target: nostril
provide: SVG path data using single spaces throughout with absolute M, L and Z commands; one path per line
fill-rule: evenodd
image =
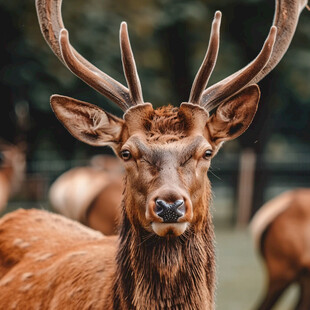
M 177 209 L 181 207 L 183 204 L 184 206 L 184 201 L 182 200 L 178 200 L 176 201 L 172 204 L 170 205 L 174 208 Z
M 163 200 L 159 199 L 157 199 L 155 203 L 155 213 L 164 220 L 164 222 L 168 223 L 172 223 L 177 222 L 178 219 L 185 214 L 185 205 L 183 200 L 178 200 L 173 203 L 170 204 Z
M 173 207 L 178 215 L 180 216 L 184 216 L 186 210 L 185 209 L 185 205 L 183 200 L 178 200 L 173 203 Z
M 156 206 L 155 211 L 158 216 L 162 216 L 160 215 L 165 212 L 170 206 L 169 204 L 162 200 L 158 199 L 156 201 Z

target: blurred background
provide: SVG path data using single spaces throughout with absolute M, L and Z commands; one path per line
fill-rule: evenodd
M 301 15 L 295 36 L 288 51 L 278 66 L 260 84 L 262 95 L 258 111 L 252 124 L 245 134 L 234 141 L 227 143 L 213 161 L 209 174 L 214 190 L 213 214 L 217 236 L 218 266 L 218 277 L 217 310 L 251 309 L 262 292 L 264 281 L 264 270 L 253 248 L 247 228 L 248 220 L 264 202 L 287 189 L 310 186 L 310 24 L 310 13 L 305 10 Z M 132 44 L 145 99 L 157 106 L 168 104 L 178 105 L 188 99 L 192 82 L 204 56 L 208 43 L 211 24 L 215 10 L 222 10 L 221 42 L 218 61 L 210 82 L 212 84 L 236 71 L 255 58 L 261 48 L 270 28 L 274 11 L 274 0 L 150 0 L 146 1 L 130 0 L 65 0 L 63 4 L 63 18 L 73 46 L 91 62 L 120 82 L 125 84 L 120 58 L 118 35 L 121 21 L 127 21 Z M 0 137 L 3 144 L 9 143 L 20 146 L 26 157 L 26 176 L 2 213 L 8 212 L 20 207 L 50 209 L 47 195 L 50 185 L 62 173 L 71 168 L 87 164 L 91 157 L 98 154 L 112 154 L 111 149 L 90 147 L 74 139 L 57 120 L 50 108 L 49 97 L 53 94 L 66 95 L 98 105 L 118 116 L 122 115 L 120 109 L 82 82 L 64 67 L 51 51 L 42 37 L 37 20 L 34 1 L 0 0 L 1 45 L 0 76 L 1 109 L 0 116 Z M 295 295 L 293 290 L 277 309 L 287 309 Z

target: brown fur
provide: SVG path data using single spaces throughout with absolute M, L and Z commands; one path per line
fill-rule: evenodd
M 52 207 L 55 211 L 74 220 L 76 220 L 106 235 L 115 235 L 118 231 L 118 225 L 120 218 L 120 207 L 122 199 L 123 187 L 124 169 L 119 159 L 108 155 L 98 155 L 91 159 L 91 166 L 79 167 L 73 168 L 59 176 L 51 186 L 49 192 L 49 200 Z
M 95 232 L 77 223 L 57 215 L 37 210 L 21 210 L 7 215 L 1 220 L 0 241 L 0 256 L 1 266 L 0 273 L 1 277 L 0 284 L 1 289 L 0 300 L 1 308 L 8 309 L 108 309 L 106 299 L 102 294 L 107 287 L 111 285 L 110 277 L 114 267 L 115 238 L 104 238 L 99 232 Z M 103 246 L 106 251 L 101 251 Z
M 209 119 L 209 114 L 202 107 L 183 103 L 179 110 L 171 107 L 154 110 L 150 104 L 139 105 L 126 112 L 123 121 L 90 104 L 66 97 L 52 96 L 52 106 L 57 116 L 75 137 L 92 145 L 110 145 L 123 160 L 126 173 L 126 182 L 122 209 L 121 230 L 118 240 L 93 233 L 75 223 L 41 211 L 20 211 L 4 218 L 0 226 L 0 249 L 2 256 L 3 275 L 1 280 L 5 288 L 1 291 L 0 304 L 8 308 L 16 304 L 26 309 L 28 305 L 46 308 L 81 309 L 197 309 L 214 309 L 215 273 L 214 236 L 210 212 L 211 188 L 207 173 L 212 155 L 218 151 L 223 138 L 214 139 L 218 131 L 211 137 L 212 129 L 222 126 L 226 132 L 225 141 L 238 135 L 229 136 L 230 123 L 219 118 Z M 157 198 L 170 203 L 182 199 L 185 213 L 174 222 L 163 223 L 163 219 L 156 213 Z M 247 101 L 244 109 L 255 113 L 259 95 L 258 88 L 254 86 L 243 93 Z M 234 123 L 240 122 L 240 135 L 252 119 L 241 114 L 234 116 Z M 38 259 L 38 253 L 44 255 L 42 263 L 34 264 L 33 257 Z M 41 238 L 37 245 L 31 241 L 32 236 Z M 239 104 L 239 100 L 233 100 L 224 106 Z M 124 150 L 131 155 L 122 158 Z M 21 283 L 25 279 L 30 282 L 26 286 Z M 44 258 L 52 254 L 51 260 Z M 206 156 L 208 150 L 211 154 Z
M 302 310 L 308 310 L 310 307 L 310 214 L 310 189 L 298 189 L 284 193 L 270 201 L 262 211 L 270 213 L 269 210 L 275 207 L 279 210 L 278 201 L 284 204 L 281 212 L 274 218 L 265 225 L 265 229 L 261 235 L 260 241 L 261 254 L 267 269 L 268 281 L 266 292 L 261 301 L 257 309 L 264 310 L 271 309 L 287 287 L 293 283 L 297 283 L 300 288 L 300 295 L 295 309 Z M 260 213 L 259 216 L 264 219 L 264 214 Z M 267 216 L 264 220 L 268 220 Z
M 164 137 L 168 143 L 169 142 L 176 141 L 185 137 L 186 136 L 185 131 L 186 129 L 184 120 L 180 119 L 178 115 L 179 108 L 168 105 L 169 106 L 164 106 L 154 110 L 154 114 L 148 119 L 145 119 L 144 127 L 145 127 L 147 134 L 147 140 L 154 142 Z
M 210 309 L 206 307 L 201 308 L 201 303 L 212 297 L 208 295 L 206 289 L 200 291 L 201 286 L 206 287 L 211 284 L 206 282 L 206 272 L 214 272 L 214 268 L 205 270 L 206 266 L 213 265 L 212 237 L 208 240 L 200 240 L 199 236 L 182 240 L 156 240 L 160 244 L 154 244 L 154 240 L 147 238 L 142 230 L 138 235 L 134 235 L 128 223 L 124 225 L 121 237 L 124 247 L 120 248 L 117 258 L 119 270 L 115 271 L 115 237 L 103 237 L 100 233 L 96 233 L 76 223 L 45 211 L 33 210 L 27 211 L 21 210 L 3 217 L 1 224 L 0 238 L 1 278 L 0 283 L 1 291 L 0 300 L 1 306 L 5 309 L 12 307 L 19 309 L 151 309 Z M 194 279 L 187 276 L 187 268 L 192 268 L 195 275 Z M 24 226 L 25 220 L 27 224 L 19 235 L 15 228 Z M 134 300 L 134 305 L 130 303 L 131 296 Z M 199 244 L 209 245 L 200 248 Z M 132 239 L 129 245 L 126 239 Z M 171 282 L 171 273 L 175 274 Z M 123 276 L 115 277 L 115 273 Z M 126 300 L 127 304 L 121 304 Z M 130 276 L 132 271 L 134 276 Z
M 119 231 L 119 225 L 121 217 L 121 205 L 123 190 L 123 179 L 121 179 L 109 182 L 109 183 L 98 195 L 93 201 L 90 205 L 87 211 L 85 224 L 90 227 L 101 232 L 106 235 L 116 235 Z
M 21 186 L 25 176 L 25 170 L 26 162 L 24 150 L 23 148 L 15 145 L 8 144 L 4 142 L 0 144 L 0 151 L 2 155 L 2 162 L 0 162 L 0 211 L 2 211 L 6 206 L 9 200 L 13 195 L 17 193 Z
M 0 225 L 4 261 L 3 268 L 6 273 L 3 279 L 8 288 L 0 293 L 4 308 L 20 306 L 26 309 L 28 304 L 35 307 L 74 309 L 194 309 L 214 309 L 215 274 L 214 235 L 210 212 L 211 188 L 207 175 L 211 159 L 220 148 L 223 142 L 236 138 L 248 128 L 255 114 L 260 94 L 258 86 L 251 82 L 277 55 L 271 55 L 276 37 L 276 28 L 272 27 L 263 49 L 254 61 L 236 74 L 205 90 L 207 83 L 216 61 L 219 41 L 220 12 L 216 12 L 211 33 L 210 44 L 204 61 L 197 74 L 190 97 L 194 102 L 183 103 L 178 110 L 170 106 L 154 110 L 150 103 L 144 103 L 141 87 L 129 41 L 126 24 L 122 23 L 120 33 L 122 60 L 128 88 L 124 87 L 90 64 L 69 44 L 68 31 L 64 28 L 60 12 L 61 0 L 37 0 L 36 5 L 42 32 L 48 43 L 63 63 L 87 83 L 120 106 L 125 112 L 123 119 L 118 118 L 91 104 L 67 97 L 57 95 L 51 96 L 51 105 L 57 117 L 74 137 L 93 146 L 110 146 L 119 157 L 123 159 L 126 172 L 126 181 L 122 208 L 121 229 L 118 241 L 105 237 L 97 237 L 92 242 L 92 232 L 81 231 L 80 225 L 63 220 L 56 224 L 57 218 L 41 211 L 17 212 L 11 216 L 11 223 L 7 226 L 8 216 Z M 56 244 L 53 263 L 35 264 L 28 258 L 49 247 Z M 15 282 L 9 276 L 24 280 L 31 279 L 33 271 L 38 284 L 33 291 L 23 285 L 21 297 L 19 282 Z M 31 234 L 37 235 L 37 231 L 47 238 L 39 247 L 30 247 L 28 239 Z M 11 261 L 7 258 L 13 253 L 17 242 L 23 244 Z M 36 214 L 42 218 L 37 224 L 27 218 Z M 21 222 L 33 223 L 33 229 L 21 227 Z M 216 107 L 216 112 L 210 117 L 209 112 Z M 10 236 L 19 236 L 18 240 L 12 241 Z M 294 10 L 296 23 L 299 18 Z M 300 6 L 295 2 L 293 8 Z

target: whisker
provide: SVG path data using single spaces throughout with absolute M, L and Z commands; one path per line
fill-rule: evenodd
M 209 171 L 211 174 L 219 180 L 222 181 L 222 179 L 214 173 L 212 169 L 210 167 Z

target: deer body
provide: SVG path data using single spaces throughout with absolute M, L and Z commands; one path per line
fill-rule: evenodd
M 12 227 L 12 218 L 16 226 L 21 228 L 27 220 L 29 229 L 24 229 L 20 235 L 16 234 L 11 236 L 0 234 L 0 241 L 1 248 L 6 250 L 7 256 L 1 251 L 1 265 L 8 268 L 1 268 L 1 276 L 0 285 L 2 293 L 0 297 L 1 307 L 7 309 L 75 309 L 211 309 L 208 300 L 212 297 L 207 293 L 208 280 L 206 276 L 208 270 L 207 263 L 207 255 L 201 263 L 201 254 L 207 254 L 203 248 L 197 249 L 195 243 L 179 245 L 172 243 L 154 249 L 151 240 L 141 247 L 141 236 L 131 242 L 136 245 L 131 249 L 117 249 L 116 237 L 105 237 L 99 233 L 90 230 L 77 223 L 59 216 L 44 211 L 34 210 L 27 211 L 21 210 L 12 214 L 6 215 L 1 222 L 3 229 L 16 231 L 17 227 Z M 197 278 L 187 277 L 186 271 L 188 267 L 194 268 L 197 273 Z M 167 250 L 167 258 L 157 251 Z M 171 282 L 171 270 L 176 278 Z M 140 279 L 142 271 L 146 278 Z M 121 268 L 123 277 L 118 276 Z M 187 261 L 189 251 L 191 260 Z M 32 228 L 35 224 L 35 234 Z M 177 248 L 171 250 L 172 245 Z M 144 268 L 137 271 L 137 267 Z M 194 256 L 196 251 L 199 256 Z
M 7 204 L 9 199 L 18 191 L 24 178 L 26 162 L 24 152 L 19 146 L 11 145 L 5 142 L 0 147 L 1 151 L 0 152 L 0 212 L 5 208 Z
M 266 291 L 257 309 L 265 310 L 271 309 L 283 293 L 287 287 L 293 283 L 297 283 L 300 289 L 300 295 L 295 309 L 302 310 L 306 310 L 310 308 L 310 217 L 310 189 L 298 189 L 285 192 L 269 201 L 260 209 L 254 217 L 251 223 L 252 234 L 254 238 L 256 246 L 260 253 L 266 266 L 268 279 Z
M 91 145 L 112 147 L 116 155 L 122 159 L 126 171 L 119 238 L 105 237 L 55 215 L 39 211 L 20 211 L 6 216 L 0 224 L 1 240 L 0 246 L 3 275 L 1 282 L 11 289 L 1 290 L 0 304 L 11 308 L 19 303 L 27 309 L 26 299 L 31 307 L 44 302 L 43 292 L 48 287 L 48 299 L 44 307 L 48 309 L 139 309 L 214 309 L 215 262 L 213 241 L 214 237 L 210 211 L 211 187 L 207 174 L 212 157 L 216 155 L 222 144 L 241 135 L 251 123 L 255 114 L 260 96 L 259 88 L 255 83 L 265 76 L 279 61 L 287 49 L 295 30 L 299 15 L 307 1 L 278 1 L 274 23 L 260 53 L 248 66 L 213 86 L 206 88 L 208 81 L 216 62 L 219 45 L 220 12 L 216 12 L 212 26 L 208 50 L 194 81 L 188 102 L 182 103 L 179 108 L 168 106 L 156 109 L 144 100 L 129 40 L 126 23 L 121 24 L 120 41 L 123 66 L 128 88 L 122 85 L 91 64 L 72 47 L 61 17 L 59 0 L 37 0 L 36 5 L 42 32 L 49 45 L 62 62 L 74 73 L 95 89 L 116 103 L 124 112 L 123 120 L 114 116 L 94 105 L 57 94 L 51 97 L 51 105 L 57 117 L 74 137 Z M 53 250 L 50 264 L 43 258 L 42 267 L 30 260 L 39 253 L 49 256 L 45 249 Z M 20 292 L 20 286 L 13 281 L 26 281 L 31 279 L 41 284 L 36 287 L 37 295 L 30 289 L 32 282 Z M 30 236 L 37 237 L 44 236 L 40 246 L 36 246 Z M 18 294 L 13 299 L 12 292 Z M 34 223 L 26 226 L 21 223 Z
M 43 211 L 35 210 L 26 211 L 22 210 L 5 216 L 1 221 L 1 227 L 10 231 L 19 230 L 21 234 L 0 234 L 1 254 L 1 276 L 0 285 L 1 289 L 0 304 L 3 309 L 114 309 L 108 306 L 108 299 L 105 295 L 110 291 L 106 288 L 112 284 L 110 279 L 115 267 L 115 242 L 113 238 L 104 237 L 101 233 L 93 231 L 77 223 L 60 216 Z M 23 231 L 18 229 L 24 227 Z
M 118 233 L 118 225 L 120 218 L 120 207 L 122 199 L 123 187 L 123 179 L 124 175 L 122 166 L 119 160 L 114 157 L 105 155 L 106 156 L 98 155 L 92 159 L 92 166 L 79 167 L 73 168 L 59 176 L 51 186 L 49 192 L 49 200 L 54 210 L 61 214 L 86 225 L 101 232 L 106 235 L 112 235 Z
M 213 229 L 209 208 L 211 191 L 208 179 L 204 178 L 200 184 L 202 194 L 192 199 L 196 209 L 197 218 L 193 218 L 193 223 L 197 222 L 197 227 L 188 230 L 183 238 L 175 238 L 182 228 L 172 226 L 181 224 L 167 224 L 169 231 L 165 233 L 165 228 L 158 228 L 163 235 L 171 234 L 166 238 L 159 237 L 152 232 L 152 224 L 148 223 L 143 227 L 134 223 L 136 208 L 142 208 L 145 202 L 136 203 L 142 198 L 140 193 L 137 198 L 126 186 L 123 205 L 123 216 L 118 244 L 113 239 L 92 233 L 75 223 L 41 211 L 20 211 L 19 215 L 8 215 L 0 225 L 6 232 L 0 243 L 0 248 L 6 248 L 5 253 L 12 253 L 14 247 L 23 249 L 14 257 L 7 257 L 5 261 L 17 261 L 13 268 L 10 264 L 9 272 L 0 280 L 5 283 L 4 299 L 2 304 L 11 307 L 17 299 L 11 299 L 8 294 L 18 294 L 19 286 L 16 282 L 30 274 L 26 281 L 30 288 L 38 275 L 45 278 L 44 283 L 37 282 L 36 287 L 22 290 L 25 302 L 24 307 L 28 298 L 41 299 L 37 296 L 45 296 L 46 290 L 50 290 L 44 302 L 47 309 L 55 304 L 69 309 L 76 307 L 88 310 L 93 303 L 95 309 L 213 309 L 214 281 L 214 262 Z M 153 118 L 158 118 L 150 136 L 159 142 L 163 138 L 167 144 L 156 144 L 156 152 L 153 160 L 157 160 L 158 168 L 143 162 L 144 168 L 140 170 L 148 174 L 148 178 L 158 175 L 157 182 L 164 186 L 174 177 L 178 180 L 177 173 L 184 169 L 190 172 L 194 167 L 195 161 L 184 167 L 180 167 L 173 158 L 181 157 L 182 162 L 186 160 L 183 152 L 190 152 L 203 138 L 198 136 L 189 149 L 185 149 L 179 142 L 180 137 L 176 135 L 171 137 L 172 132 L 180 129 L 184 122 L 175 121 L 177 110 L 165 109 L 153 114 Z M 25 238 L 28 234 L 26 229 L 21 231 L 20 237 L 13 233 L 15 239 L 8 238 L 7 234 L 16 230 L 12 225 L 10 218 L 18 228 L 26 220 L 30 228 L 29 239 Z M 76 297 L 59 295 L 62 291 L 67 292 L 69 287 L 73 289 L 85 287 Z M 170 132 L 168 136 L 157 136 L 156 131 L 165 128 Z M 149 190 L 147 179 L 137 190 L 141 192 Z M 34 260 L 51 255 L 40 264 L 34 264 Z M 161 116 L 171 113 L 170 125 Z M 10 282 L 11 275 L 17 275 L 19 268 L 23 273 Z M 37 246 L 35 241 L 37 236 L 42 236 L 43 240 Z M 92 292 L 94 286 L 101 293 L 100 297 Z M 169 189 L 166 197 L 178 194 Z M 189 191 L 194 191 L 198 184 L 193 183 Z M 199 177 L 203 177 L 208 166 L 205 166 Z M 36 227 L 36 235 L 31 234 L 32 227 Z M 81 271 L 81 266 L 90 267 Z M 78 304 L 72 303 L 74 298 Z M 133 181 L 128 178 L 126 183 Z M 169 180 L 165 179 L 169 173 Z M 151 196 L 155 193 L 151 189 Z M 141 218 L 145 211 L 141 211 Z M 61 279 L 68 279 L 68 283 Z

